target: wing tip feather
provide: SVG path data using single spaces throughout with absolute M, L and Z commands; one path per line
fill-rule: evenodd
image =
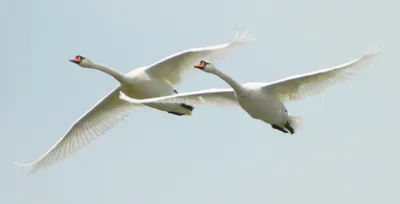
M 236 25 L 236 35 L 234 41 L 235 42 L 247 43 L 248 42 L 254 41 L 257 39 L 250 34 L 249 33 L 249 29 L 246 28 L 242 34 L 240 36 L 240 29 L 238 25 Z
M 12 163 L 17 166 L 26 170 L 28 174 L 32 174 L 36 169 L 35 167 L 36 167 L 35 163 L 22 163 L 15 161 Z
M 381 54 L 381 49 L 376 46 L 374 46 L 370 45 L 369 47 L 369 51 L 367 55 L 368 56 L 373 56 Z

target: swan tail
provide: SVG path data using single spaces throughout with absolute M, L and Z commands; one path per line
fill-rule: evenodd
M 301 126 L 303 122 L 304 121 L 302 117 L 298 116 L 294 116 L 290 115 L 289 114 L 288 121 L 290 125 L 294 130 L 296 133 Z

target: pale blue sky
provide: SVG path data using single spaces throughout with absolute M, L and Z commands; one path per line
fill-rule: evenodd
M 400 37 L 398 3 L 387 0 L 340 0 L 264 1 L 260 0 L 226 1 L 205 0 L 194 2 L 181 0 L 159 1 L 106 1 L 102 0 L 40 1 L 3 1 L 0 7 L 0 32 L 3 97 L 1 101 L 0 203 L 19 204 L 35 203 L 46 204 L 128 203 L 161 204 L 267 204 L 355 204 L 400 204 L 400 175 L 399 154 L 400 136 L 398 130 L 400 73 L 399 52 Z M 148 108 L 143 109 L 130 117 L 81 151 L 49 168 L 31 175 L 14 165 L 12 161 L 29 162 L 36 159 L 62 137 L 73 122 L 118 84 L 112 77 L 94 70 L 83 69 L 67 60 L 80 53 L 97 62 L 126 71 L 149 64 L 183 49 L 222 43 L 234 39 L 236 24 L 244 28 L 249 28 L 257 40 L 238 52 L 218 63 L 219 68 L 241 82 L 270 81 L 343 63 L 356 58 L 368 51 L 370 44 L 379 46 L 383 53 L 370 68 L 362 71 L 354 80 L 334 86 L 319 95 L 288 105 L 289 113 L 304 117 L 305 121 L 298 134 L 290 136 L 271 129 L 270 125 L 251 119 L 241 108 L 197 107 L 192 117 L 178 117 Z M 197 71 L 186 79 L 178 88 L 180 92 L 228 86 L 216 77 Z

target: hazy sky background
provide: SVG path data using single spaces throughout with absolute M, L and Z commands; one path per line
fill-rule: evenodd
M 19 204 L 86 204 L 91 203 L 108 204 L 125 203 L 156 204 L 339 204 L 377 204 L 400 204 L 400 135 L 398 131 L 400 72 L 399 51 L 399 4 L 389 0 L 339 0 L 265 1 L 261 0 L 229 1 L 204 0 L 195 2 L 182 0 L 158 1 L 106 1 L 102 0 L 40 1 L 3 1 L 0 6 L 0 33 L 2 73 L 1 82 L 2 92 L 0 125 L 0 203 Z M 236 25 L 249 29 L 257 40 L 229 57 L 217 63 L 220 69 L 240 82 L 265 82 L 337 65 L 355 59 L 369 51 L 370 45 L 378 46 L 383 52 L 370 68 L 364 70 L 353 80 L 331 87 L 321 94 L 298 102 L 288 104 L 289 114 L 304 116 L 304 124 L 296 135 L 285 135 L 266 124 L 252 119 L 241 108 L 197 107 L 191 117 L 179 117 L 148 108 L 139 111 L 82 150 L 51 167 L 28 176 L 25 170 L 14 165 L 13 161 L 30 162 L 38 158 L 63 136 L 71 124 L 118 84 L 112 77 L 100 72 L 81 68 L 67 60 L 79 54 L 125 72 L 150 64 L 164 57 L 187 48 L 204 46 L 228 42 L 235 37 Z M 197 70 L 176 89 L 180 92 L 229 86 L 215 77 Z

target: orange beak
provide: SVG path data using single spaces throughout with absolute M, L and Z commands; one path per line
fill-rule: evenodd
M 82 62 L 82 58 L 80 56 L 76 56 L 75 59 L 70 59 L 69 61 L 73 62 L 74 63 L 78 64 Z
M 196 65 L 193 66 L 195 67 L 193 68 L 204 69 L 206 65 L 204 64 L 206 63 L 202 62 Z

